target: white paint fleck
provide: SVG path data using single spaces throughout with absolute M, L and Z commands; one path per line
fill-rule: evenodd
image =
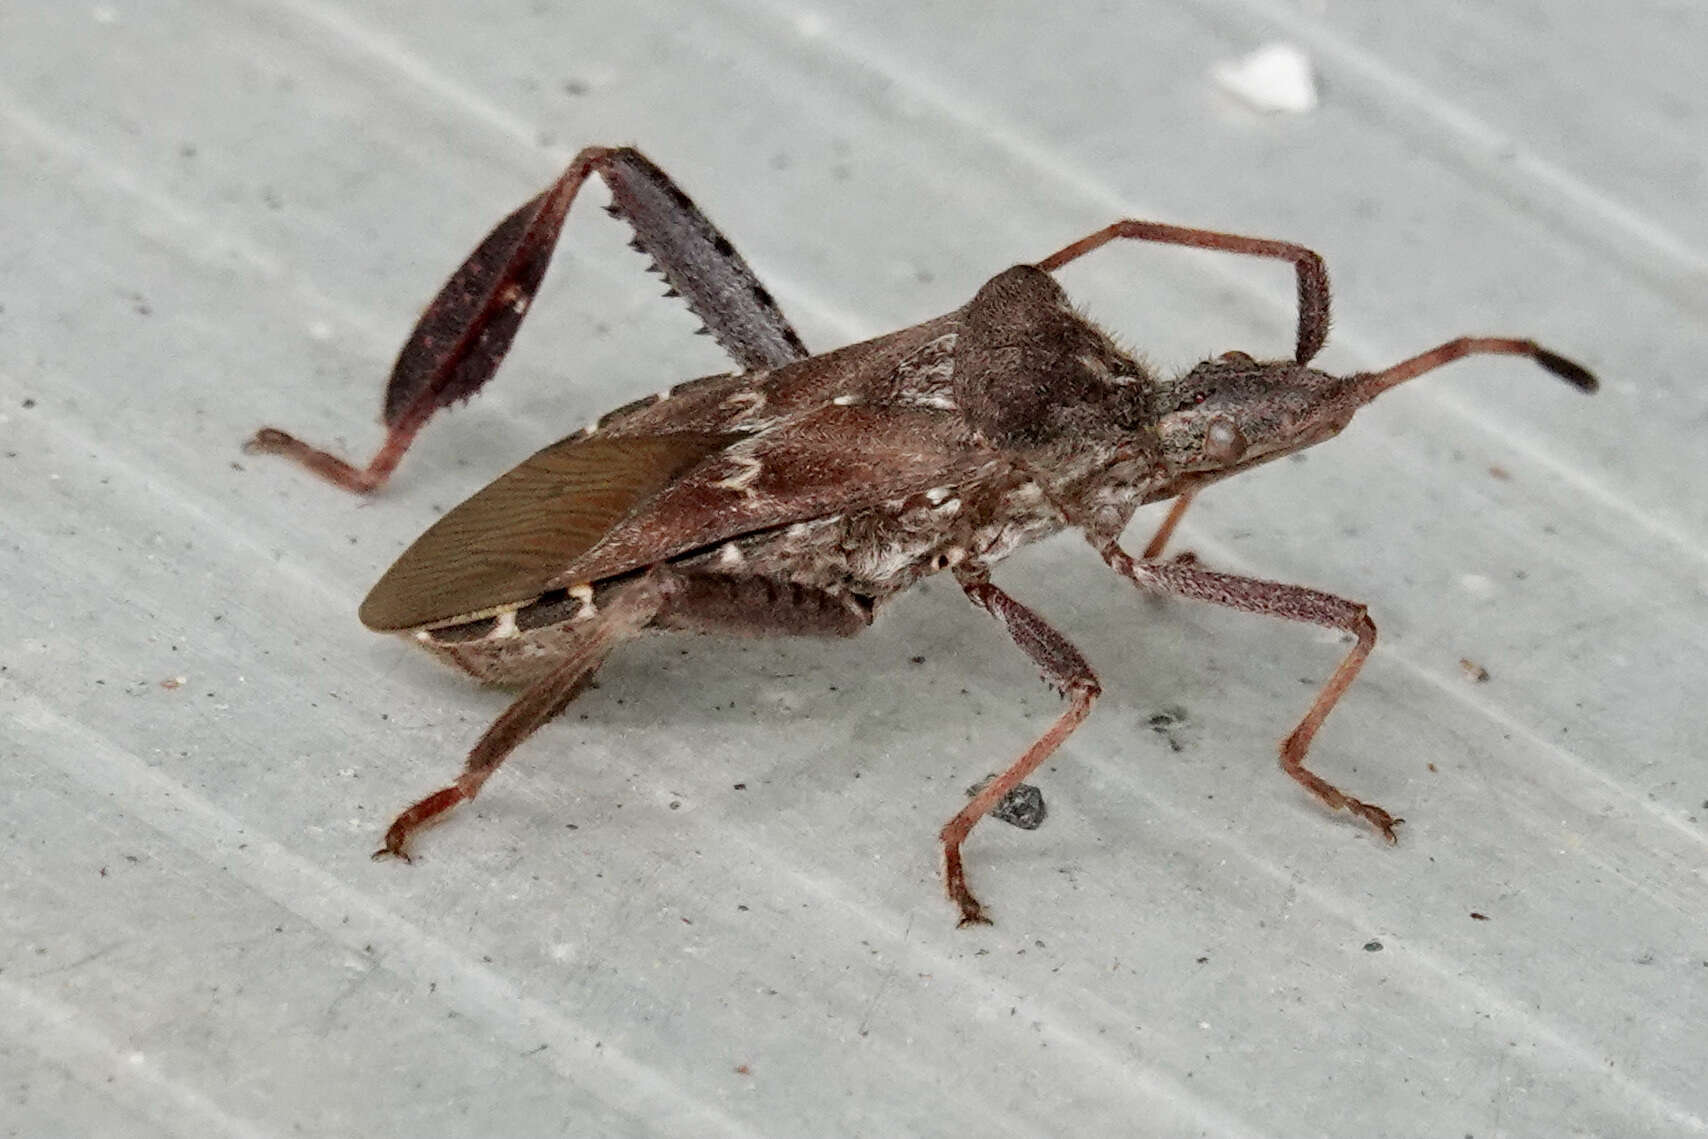
M 1496 585 L 1493 580 L 1483 574 L 1462 574 L 1459 579 L 1459 585 L 1472 595 L 1479 598 L 1487 598 L 1493 596 L 1497 589 Z
M 591 584 L 580 584 L 567 589 L 568 595 L 579 601 L 582 607 L 575 616 L 575 621 L 590 618 L 597 614 L 597 609 L 593 602 L 594 592 Z
M 831 402 L 837 406 L 850 406 L 858 403 L 860 398 L 859 396 L 852 394 L 842 394 L 833 398 Z
M 516 614 L 514 608 L 495 615 L 497 623 L 495 627 L 488 635 L 487 639 L 504 639 L 516 636 L 518 632 Z
M 745 561 L 745 557 L 739 547 L 734 542 L 727 542 L 719 549 L 718 564 L 725 567 L 741 566 Z
M 1265 45 L 1240 59 L 1222 61 L 1213 66 L 1210 76 L 1218 85 L 1254 109 L 1266 113 L 1304 114 L 1315 109 L 1318 101 L 1313 70 L 1309 57 L 1295 45 L 1278 42 Z

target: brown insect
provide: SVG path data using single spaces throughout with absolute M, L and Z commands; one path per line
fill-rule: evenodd
M 402 555 L 361 604 L 360 619 L 373 630 L 405 634 L 481 681 L 521 687 L 521 694 L 474 746 L 458 779 L 401 812 L 376 855 L 404 856 L 415 831 L 475 794 L 513 749 L 579 695 L 614 646 L 651 629 L 761 636 L 851 636 L 867 626 L 884 602 L 924 577 L 949 570 L 972 602 L 993 615 L 1069 704 L 1045 733 L 941 828 L 947 890 L 964 924 L 988 921 L 966 881 L 961 848 L 973 826 L 1053 753 L 1088 713 L 1101 688 L 1087 661 L 1058 631 L 989 580 L 992 566 L 1021 546 L 1070 527 L 1081 531 L 1107 564 L 1143 589 L 1343 630 L 1356 641 L 1279 751 L 1283 770 L 1326 804 L 1364 817 L 1392 843 L 1396 817 L 1348 795 L 1303 766 L 1311 740 L 1370 652 L 1377 633 L 1363 605 L 1308 588 L 1211 571 L 1189 555 L 1162 561 L 1165 544 L 1195 494 L 1210 483 L 1333 437 L 1376 395 L 1445 363 L 1476 352 L 1527 356 L 1585 393 L 1597 387 L 1587 370 L 1525 339 L 1460 337 L 1382 371 L 1338 377 L 1311 368 L 1330 321 L 1327 273 L 1318 254 L 1294 244 L 1140 221 L 1118 221 L 1034 263 L 1003 270 L 955 311 L 859 344 L 812 356 L 738 252 L 669 178 L 633 148 L 584 149 L 553 185 L 497 224 L 432 301 L 400 353 L 384 399 L 385 444 L 364 469 L 267 427 L 248 446 L 293 457 L 336 485 L 365 494 L 381 487 L 434 411 L 478 392 L 500 363 L 541 281 L 571 202 L 590 173 L 601 177 L 640 249 L 742 370 L 690 381 L 607 414 L 595 426 L 543 449 L 441 518 Z M 1073 309 L 1049 273 L 1119 237 L 1281 259 L 1296 267 L 1300 315 L 1293 358 L 1266 362 L 1228 351 L 1171 380 L 1155 377 Z M 1175 505 L 1138 558 L 1117 543 L 1138 506 L 1166 499 Z

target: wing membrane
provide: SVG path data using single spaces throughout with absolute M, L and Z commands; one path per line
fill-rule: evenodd
M 576 560 L 635 510 L 699 462 L 741 437 L 721 434 L 695 433 L 613 438 L 572 437 L 545 448 L 448 513 L 416 540 L 371 590 L 358 613 L 364 624 L 379 631 L 396 631 L 453 619 L 536 597 L 565 566 Z

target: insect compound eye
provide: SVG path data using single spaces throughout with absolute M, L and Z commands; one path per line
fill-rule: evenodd
M 1219 463 L 1236 463 L 1244 454 L 1248 446 L 1247 441 L 1235 423 L 1226 417 L 1215 417 L 1207 426 L 1204 439 L 1203 452 L 1206 458 Z
M 1201 405 L 1208 399 L 1208 392 L 1203 389 L 1190 393 L 1184 397 L 1176 408 L 1176 412 L 1184 412 Z

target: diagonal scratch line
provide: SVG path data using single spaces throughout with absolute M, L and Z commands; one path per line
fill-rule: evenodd
M 133 1115 L 149 1119 L 167 1133 L 188 1136 L 231 1136 L 237 1139 L 260 1139 L 269 1133 L 248 1120 L 233 1115 L 182 1080 L 172 1077 L 147 1055 L 124 1046 L 84 1022 L 78 1009 L 17 981 L 0 976 L 0 1007 L 7 1011 L 0 1021 L 16 1044 L 55 1064 L 90 1092 L 113 1103 Z
M 1377 55 L 1340 36 L 1301 11 L 1264 0 L 1212 0 L 1273 25 L 1311 48 L 1313 53 L 1399 105 L 1432 122 L 1471 151 L 1531 179 L 1593 222 L 1584 228 L 1595 232 L 1611 228 L 1687 277 L 1708 278 L 1708 259 L 1683 238 L 1558 164 L 1553 163 Z M 1623 248 L 1625 243 L 1611 242 L 1612 247 Z
M 1498 990 L 1466 977 L 1460 964 L 1407 945 L 1401 959 L 1436 985 L 1465 994 L 1465 1004 L 1488 1009 L 1509 1023 L 1524 1025 L 1572 1066 L 1613 1084 L 1631 1101 L 1675 1126 L 1699 1134 L 1708 1133 L 1708 1121 L 1624 1072 L 1608 1072 L 1604 1052 L 1593 1043 L 1584 1043 Z M 1236 841 L 1208 825 L 1192 808 L 1159 803 L 1170 824 L 1241 860 L 1274 882 L 1283 895 L 1297 895 L 1350 930 L 1368 929 L 1368 915 L 1299 880 L 1293 872 L 1271 860 L 1256 858 Z M 874 908 L 859 897 L 832 885 L 834 877 L 798 859 L 775 864 L 773 872 L 789 876 L 800 891 L 820 896 L 895 940 L 900 940 L 893 915 Z M 1206 1118 L 1214 1135 L 1235 1134 L 1235 1120 L 1217 1120 L 1192 1092 L 1153 1066 L 1135 1068 L 1093 1049 L 1086 1058 L 1107 1065 L 1109 1079 L 1141 1083 L 1151 1095 L 1176 1106 L 1187 1107 Z M 948 976 L 966 972 L 965 962 L 922 942 L 903 947 L 934 974 Z M 1065 1026 L 1063 1018 L 1045 1016 L 1043 1029 L 1057 1045 L 1085 1050 L 1090 1043 Z M 1078 1022 L 1119 1021 L 1125 1013 L 1095 992 L 1081 990 L 1098 1007 L 1092 1012 L 1076 1009 Z M 751 850 L 754 858 L 770 858 L 770 853 L 736 830 L 724 838 Z M 1037 1009 L 1040 1002 L 1026 994 L 1003 994 L 1003 998 Z M 1095 765 L 1105 773 L 1122 768 L 1101 761 Z
M 379 964 L 411 986 L 435 978 L 437 998 L 493 1029 L 493 1035 L 518 1054 L 546 1041 L 552 1047 L 540 1057 L 572 1085 L 626 1114 L 642 1108 L 660 1118 L 663 1134 L 750 1136 L 748 1128 L 713 1102 L 697 1096 L 648 1065 L 599 1040 L 551 1006 L 525 996 L 511 980 L 401 917 L 276 842 L 250 831 L 210 801 L 144 763 L 83 724 L 68 720 L 12 682 L 0 680 L 0 693 L 15 731 L 26 739 L 55 742 L 33 750 L 69 777 L 102 793 L 112 793 L 140 817 L 193 850 L 216 854 L 220 868 L 318 929 L 323 935 L 368 959 L 368 945 L 375 947 Z

